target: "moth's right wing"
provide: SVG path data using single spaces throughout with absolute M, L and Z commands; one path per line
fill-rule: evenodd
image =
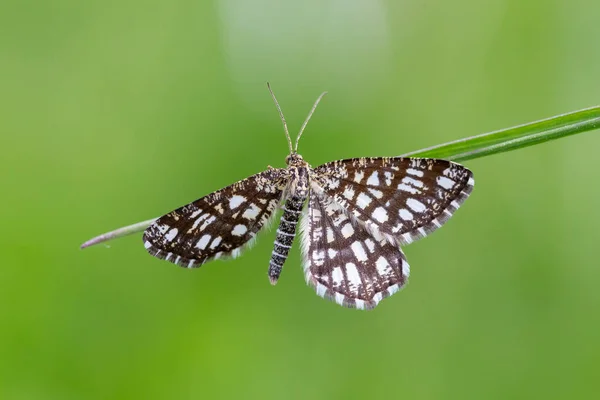
M 333 198 L 335 202 L 364 224 L 367 228 L 377 230 L 386 236 L 390 242 L 405 245 L 425 236 L 445 224 L 471 193 L 474 183 L 472 172 L 463 166 L 446 160 L 416 158 L 383 157 L 379 158 L 357 158 L 330 162 L 315 168 L 312 175 L 315 182 L 321 187 L 324 194 Z
M 214 259 L 238 256 L 245 245 L 250 244 L 257 234 L 269 221 L 274 215 L 287 183 L 286 170 L 270 168 L 264 172 L 251 176 L 175 210 L 159 218 L 147 228 L 143 236 L 144 246 L 151 255 L 187 268 L 200 267 L 204 262 Z

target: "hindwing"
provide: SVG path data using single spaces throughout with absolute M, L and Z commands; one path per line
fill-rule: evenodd
M 399 245 L 391 243 L 375 230 L 369 229 L 347 212 L 329 196 L 325 195 L 317 185 L 313 184 L 306 214 L 303 219 L 302 248 L 305 279 L 310 286 L 314 287 L 318 295 L 327 298 L 347 307 L 362 309 L 372 309 L 384 298 L 396 292 L 406 283 L 409 273 L 409 266 Z

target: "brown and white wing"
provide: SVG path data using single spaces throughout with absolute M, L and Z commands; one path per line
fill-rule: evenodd
M 346 213 L 341 206 L 335 203 L 331 197 L 319 193 L 312 186 L 309 204 L 302 221 L 302 249 L 304 272 L 307 283 L 314 288 L 319 296 L 332 300 L 343 306 L 361 309 L 372 309 L 383 299 L 398 291 L 407 281 L 409 274 L 409 266 L 399 246 L 391 243 L 375 231 L 367 229 L 362 223 Z
M 354 217 L 365 224 L 367 228 L 379 231 L 389 240 L 403 245 L 425 236 L 445 223 L 468 197 L 473 188 L 474 182 L 472 172 L 463 166 L 446 160 L 392 157 L 394 158 L 359 158 L 336 161 L 324 164 L 314 169 L 311 178 L 322 190 L 325 195 L 331 197 Z
M 208 195 L 158 218 L 143 234 L 144 246 L 150 254 L 187 268 L 198 267 L 208 260 L 229 257 L 235 257 L 240 254 L 244 246 L 250 244 L 260 229 L 268 223 L 281 200 L 283 190 L 287 181 L 285 170 L 279 169 L 269 169 Z

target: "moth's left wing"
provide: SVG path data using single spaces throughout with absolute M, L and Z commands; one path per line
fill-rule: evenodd
M 446 160 L 417 158 L 383 157 L 381 158 L 359 158 L 336 161 L 321 165 L 312 171 L 311 179 L 321 187 L 324 193 L 345 209 L 355 218 L 365 224 L 367 228 L 379 231 L 390 241 L 400 244 L 407 244 L 426 235 L 444 224 L 468 197 L 473 188 L 474 183 L 472 171 L 460 165 Z
M 409 266 L 402 251 L 398 245 L 391 243 L 375 230 L 369 230 L 352 216 L 347 214 L 332 198 L 324 194 L 317 184 L 312 183 L 308 207 L 302 220 L 302 252 L 305 278 L 308 284 L 314 288 L 319 296 L 332 300 L 343 306 L 361 309 L 372 309 L 383 299 L 398 291 L 407 281 L 409 273 Z
M 273 215 L 281 199 L 287 180 L 285 170 L 271 168 L 206 196 L 160 217 L 143 234 L 144 246 L 150 254 L 187 268 L 198 267 L 208 260 L 240 255 L 243 247 L 251 243 L 260 229 L 265 226 Z

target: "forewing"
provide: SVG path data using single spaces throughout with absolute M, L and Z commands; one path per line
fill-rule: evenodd
M 396 292 L 406 283 L 409 273 L 409 266 L 399 246 L 391 243 L 376 231 L 369 230 L 352 216 L 347 214 L 331 197 L 321 195 L 315 190 L 311 190 L 308 208 L 302 222 L 302 248 L 305 279 L 310 286 L 314 287 L 318 295 L 327 298 L 347 307 L 362 309 L 372 309 L 384 298 Z
M 312 178 L 322 190 L 325 196 L 329 196 L 370 229 L 378 230 L 390 241 L 402 244 L 407 244 L 426 235 L 444 224 L 468 197 L 474 185 L 472 173 L 466 168 L 450 161 L 435 159 L 397 158 L 359 158 L 336 161 L 324 164 L 314 169 Z
M 281 199 L 283 189 L 286 181 L 285 170 L 279 169 L 269 169 L 213 193 L 160 217 L 143 234 L 144 245 L 150 254 L 188 268 L 197 267 L 209 260 L 230 256 L 234 257 L 240 254 L 243 247 L 252 241 L 258 232 L 272 217 Z

